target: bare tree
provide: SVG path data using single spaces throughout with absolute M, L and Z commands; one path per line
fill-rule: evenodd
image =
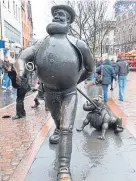
M 80 0 L 76 1 L 68 1 L 67 4 L 76 10 L 76 18 L 74 23 L 71 27 L 70 25 L 70 33 L 75 36 L 82 40 L 86 41 L 87 45 L 89 46 L 90 50 L 94 57 L 95 57 L 95 53 L 99 46 L 101 47 L 100 50 L 102 56 L 102 53 L 103 41 L 105 37 L 111 29 L 113 21 L 107 19 L 106 14 L 108 6 L 107 2 L 103 0 L 88 0 L 84 1 Z
M 102 50 L 104 38 L 109 32 L 111 30 L 113 21 L 112 20 L 107 18 L 107 14 L 108 4 L 106 0 L 84 0 L 86 1 L 80 0 L 71 0 L 73 1 L 68 0 L 64 0 L 65 4 L 69 5 L 70 6 L 75 10 L 76 14 L 76 18 L 73 24 L 71 25 L 70 26 L 70 31 L 69 33 L 78 38 L 85 41 L 90 49 L 90 50 L 92 54 L 94 58 L 95 56 L 96 52 L 99 48 L 101 50 L 99 50 L 102 56 L 102 54 L 103 50 Z M 57 4 L 57 0 L 53 0 L 53 4 Z

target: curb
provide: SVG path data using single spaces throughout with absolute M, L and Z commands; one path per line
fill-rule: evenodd
M 126 115 L 114 101 L 113 99 L 110 99 L 107 104 L 107 105 L 114 114 L 119 117 L 122 117 L 123 123 L 123 124 L 125 127 L 135 139 L 136 137 L 136 125 L 134 123 L 130 122 L 129 121 Z

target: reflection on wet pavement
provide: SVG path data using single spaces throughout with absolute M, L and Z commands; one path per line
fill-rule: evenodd
M 12 103 L 16 100 L 16 89 L 13 88 L 9 90 L 0 89 L 0 108 L 4 107 Z
M 90 126 L 85 127 L 84 131 L 80 133 L 76 132 L 76 128 L 80 127 L 87 113 L 83 111 L 82 106 L 86 100 L 80 95 L 79 97 L 78 107 L 74 129 L 73 142 L 73 149 L 71 165 L 71 170 L 73 177 L 73 181 L 97 181 L 101 180 L 102 181 L 135 181 L 136 177 L 136 162 L 136 141 L 130 134 L 126 129 L 121 135 L 115 135 L 112 131 L 108 131 L 106 135 L 106 140 L 102 141 L 96 138 L 101 134 L 90 127 Z M 57 160 L 58 150 L 58 146 L 50 145 L 49 144 L 48 140 L 53 131 L 53 127 L 45 139 L 44 143 L 41 148 L 37 155 L 36 159 L 35 159 L 31 168 L 25 180 L 26 181 L 56 181 L 56 176 L 58 167 Z M 128 155 L 133 155 L 133 158 Z

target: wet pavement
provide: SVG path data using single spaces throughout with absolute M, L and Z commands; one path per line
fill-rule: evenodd
M 5 108 L 0 109 L 0 166 L 2 175 L 2 181 L 56 181 L 56 176 L 58 167 L 57 162 L 58 146 L 49 144 L 48 140 L 54 129 L 54 123 L 52 127 L 52 120 L 49 113 L 45 112 L 43 102 L 37 110 L 32 110 L 30 106 L 34 103 L 33 101 L 35 94 L 32 95 L 27 97 L 25 101 L 25 106 L 27 114 L 27 118 L 14 121 L 10 119 L 2 119 L 1 115 L 8 114 L 13 114 L 15 110 L 15 104 L 8 106 Z M 123 133 L 119 135 L 115 135 L 113 131 L 107 131 L 106 140 L 102 141 L 97 139 L 100 133 L 87 126 L 84 131 L 80 133 L 76 132 L 76 128 L 80 127 L 87 113 L 83 111 L 82 106 L 86 100 L 79 94 L 79 98 L 73 138 L 73 149 L 71 166 L 71 170 L 73 178 L 73 181 L 109 181 L 109 179 L 113 181 L 117 180 L 122 181 L 136 181 L 136 138 L 128 131 L 126 123 L 126 128 Z M 135 71 L 129 75 L 126 101 L 124 101 L 123 106 L 130 103 L 126 110 L 133 113 L 136 103 L 132 105 L 132 100 L 131 95 L 136 96 L 136 86 L 134 85 L 134 81 L 129 80 L 136 75 Z M 110 93 L 110 100 L 108 104 L 112 108 L 116 106 L 117 110 L 115 113 L 120 110 L 120 114 L 125 114 L 128 122 L 135 124 L 134 120 L 130 119 L 132 116 L 121 111 L 124 107 L 122 109 L 122 103 L 118 102 L 117 97 L 117 87 L 112 94 Z M 86 93 L 95 97 L 98 93 L 95 89 L 95 86 L 85 90 L 81 84 L 81 89 Z M 115 102 L 111 99 L 111 98 L 115 98 Z M 101 89 L 97 90 L 101 93 Z
M 79 128 L 86 115 L 82 108 L 83 103 L 86 101 L 80 94 L 79 96 L 78 107 L 74 129 L 73 142 L 73 149 L 71 166 L 71 170 L 73 178 L 73 181 L 89 181 L 93 180 L 97 181 L 101 180 L 102 181 L 109 181 L 109 179 L 112 181 L 118 180 L 121 181 L 135 181 L 136 177 L 136 139 L 126 130 L 121 134 L 117 136 L 111 131 L 107 131 L 106 140 L 102 141 L 97 139 L 101 132 L 98 132 L 88 126 L 86 127 L 84 131 L 80 133 L 76 132 L 76 128 Z M 58 146 L 54 146 L 49 144 L 48 140 L 53 131 L 53 127 L 48 134 L 35 159 L 29 171 L 25 181 L 55 181 L 57 173 L 58 166 L 57 164 Z
M 12 86 L 8 89 L 7 90 L 2 88 L 1 82 L 0 84 L 0 108 L 2 108 L 9 105 L 10 104 L 14 103 L 16 100 L 16 89 L 12 88 Z M 31 77 L 29 79 L 29 84 L 31 85 L 31 89 L 32 88 L 36 87 L 36 84 L 37 80 L 35 80 L 36 78 L 35 79 Z M 25 96 L 29 96 L 28 95 L 32 94 L 32 92 L 30 92 Z
M 82 133 L 78 134 L 74 130 L 73 145 L 73 150 L 71 166 L 71 170 L 74 181 L 89 181 L 93 180 L 97 181 L 101 180 L 102 181 L 109 181 L 109 179 L 112 181 L 118 180 L 121 181 L 135 181 L 136 177 L 136 160 L 135 156 L 136 152 L 136 141 L 126 130 L 122 135 L 117 137 L 112 132 L 108 132 L 107 136 L 105 141 L 101 141 L 97 139 L 99 133 L 94 130 L 91 131 L 89 127 Z M 36 157 L 28 174 L 25 181 L 55 181 L 57 173 L 57 157 L 56 159 L 57 153 L 57 146 L 50 146 L 48 143 L 48 137 L 46 137 L 45 141 Z M 52 133 L 50 132 L 48 136 Z
M 123 113 L 126 118 L 126 126 L 131 133 L 136 137 L 136 80 L 135 82 L 136 78 L 136 72 L 130 72 L 128 76 L 127 81 L 125 92 L 125 98 L 123 102 L 120 102 L 118 99 L 118 86 L 115 86 L 115 87 L 114 91 L 110 93 L 111 98 L 112 98 L 117 106 L 121 109 Z
M 2 181 L 8 181 L 10 180 L 12 175 L 15 171 L 21 161 L 26 154 L 28 150 L 29 149 L 30 149 L 33 142 L 36 138 L 41 129 L 42 129 L 47 122 L 50 116 L 45 110 L 44 105 L 37 109 L 37 111 L 32 109 L 31 110 L 31 105 L 35 104 L 34 103 L 33 99 L 34 101 L 35 94 L 34 94 L 27 97 L 26 96 L 25 103 L 25 107 L 27 115 L 26 118 L 13 121 L 11 118 L 6 119 L 2 119 L 3 114 L 4 115 L 11 115 L 15 114 L 15 104 L 10 105 L 5 107 L 5 108 L 0 109 L 0 172 L 2 175 Z M 14 178 L 13 181 L 15 181 Z
M 7 90 L 3 90 L 5 89 L 0 88 L 0 108 L 2 108 L 14 102 L 15 102 L 16 98 L 16 89 L 12 89 L 14 88 Z
M 10 104 L 14 103 L 16 100 L 16 89 L 12 88 L 7 90 L 0 88 L 0 108 L 2 108 L 9 105 Z M 33 94 L 31 93 L 33 92 L 29 92 L 29 94 L 28 92 L 26 96 Z

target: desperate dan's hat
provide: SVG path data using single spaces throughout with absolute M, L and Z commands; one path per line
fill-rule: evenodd
M 64 5 L 56 5 L 52 7 L 51 10 L 52 15 L 54 15 L 54 11 L 62 9 L 66 11 L 70 14 L 71 18 L 70 23 L 72 24 L 75 19 L 75 12 L 70 6 Z

